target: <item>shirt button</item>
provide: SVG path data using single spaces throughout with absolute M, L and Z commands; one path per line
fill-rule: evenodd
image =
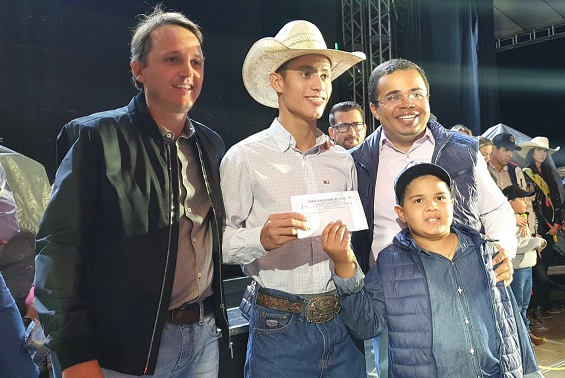
M 187 212 L 190 213 L 192 212 L 191 208 L 187 208 Z
M 198 273 L 197 276 L 199 278 L 201 278 L 201 273 Z
M 474 354 L 474 350 L 472 347 L 470 350 L 471 355 L 472 354 Z
M 316 238 L 315 236 L 315 241 L 318 242 L 320 241 L 320 237 L 318 235 Z
M 197 241 L 196 238 L 193 238 L 192 240 L 193 244 L 196 244 Z
M 469 321 L 466 317 L 464 321 L 465 324 L 469 324 Z
M 460 286 L 457 290 L 459 294 L 462 294 L 462 289 Z

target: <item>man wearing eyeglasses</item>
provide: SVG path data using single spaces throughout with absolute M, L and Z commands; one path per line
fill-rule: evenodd
M 394 59 L 383 63 L 374 69 L 369 80 L 368 91 L 371 113 L 382 125 L 351 153 L 357 169 L 358 189 L 370 229 L 353 233 L 352 240 L 353 248 L 360 266 L 365 273 L 376 260 L 379 252 L 392 242 L 394 236 L 405 226 L 398 219 L 394 210 L 395 198 L 393 187 L 394 180 L 410 161 L 434 163 L 445 169 L 452 178 L 452 194 L 455 201 L 454 220 L 480 231 L 484 225 L 485 234 L 499 241 L 499 253 L 493 261 L 494 265 L 504 260 L 495 271 L 498 281 L 505 280 L 508 285 L 512 276 L 512 265 L 508 256 L 513 257 L 516 251 L 517 240 L 511 227 L 506 226 L 515 223 L 512 209 L 490 176 L 483 158 L 479 153 L 477 140 L 459 133 L 448 132 L 441 124 L 430 118 L 429 83 L 422 68 L 412 62 L 402 59 Z M 387 377 L 387 351 L 382 347 L 388 343 L 386 335 L 382 335 L 380 357 L 377 343 L 374 339 L 374 347 L 377 366 L 380 370 L 379 377 Z
M 329 122 L 330 126 L 328 130 L 330 138 L 337 144 L 348 150 L 362 143 L 365 139 L 367 129 L 364 120 L 364 113 L 362 107 L 356 103 L 351 101 L 345 101 L 334 105 L 330 111 L 329 118 Z

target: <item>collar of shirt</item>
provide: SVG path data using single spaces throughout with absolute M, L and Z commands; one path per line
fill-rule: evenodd
M 189 118 L 187 117 L 186 119 L 185 126 L 179 138 L 183 137 L 184 138 L 188 139 L 192 137 L 194 135 L 195 131 L 194 127 L 191 122 Z M 159 125 L 157 125 L 164 139 L 169 142 L 174 143 L 176 139 L 176 135 L 174 133 L 163 126 L 158 124 Z
M 276 117 L 269 128 L 269 132 L 282 152 L 286 151 L 290 148 L 295 149 L 296 147 L 296 141 L 293 136 L 289 133 L 279 121 Z M 324 150 L 323 146 L 327 143 L 328 138 L 323 132 L 316 128 L 316 140 L 315 145 L 308 151 L 316 150 L 316 153 L 322 152 Z
M 472 245 L 472 241 L 468 236 L 463 237 L 459 231 L 451 227 L 451 233 L 456 233 L 458 240 L 453 258 L 454 260 L 460 253 L 468 251 Z M 411 243 L 412 242 L 418 253 L 422 253 L 432 257 L 433 252 L 420 247 L 416 244 L 412 238 L 410 238 Z M 440 254 L 435 254 L 438 255 Z
M 435 145 L 435 140 L 431 131 L 427 126 L 426 130 L 423 136 L 419 139 L 415 141 L 410 149 L 407 153 L 409 153 L 413 150 L 427 141 L 429 141 L 433 145 Z M 396 148 L 393 144 L 386 136 L 383 128 L 379 142 L 379 151 L 383 150 L 384 146 L 391 148 L 400 152 L 404 153 Z
M 502 173 L 500 172 L 508 171 L 508 165 L 503 166 L 501 171 L 499 172 L 494 165 L 491 164 L 491 162 L 488 163 L 488 168 L 493 171 L 497 173 Z

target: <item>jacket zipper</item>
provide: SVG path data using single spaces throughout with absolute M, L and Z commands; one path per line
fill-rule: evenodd
M 149 349 L 147 356 L 146 363 L 144 370 L 144 375 L 147 373 L 149 365 L 150 358 L 152 353 L 154 340 L 157 328 L 160 310 L 162 305 L 163 296 L 168 269 L 171 246 L 173 218 L 174 198 L 171 181 L 172 181 L 172 166 L 170 145 L 167 143 L 165 143 L 167 155 L 167 163 L 169 182 L 169 204 L 170 202 L 169 211 L 169 224 L 168 243 L 167 250 L 166 261 L 159 301 L 154 325 L 151 337 Z
M 215 237 L 218 244 L 219 252 L 221 249 L 221 241 L 219 238 L 220 233 L 219 231 L 217 219 L 217 214 L 212 197 L 212 193 L 210 188 L 208 179 L 202 156 L 202 153 L 198 139 L 195 137 L 196 144 L 200 163 L 205 185 L 210 199 L 210 203 L 213 213 L 214 219 Z M 228 319 L 226 319 L 225 314 L 225 305 L 222 298 L 224 298 L 223 287 L 221 283 L 222 278 L 221 269 L 221 261 L 222 263 L 221 251 L 219 261 L 218 271 L 220 279 L 220 283 L 219 287 L 220 293 L 220 304 L 224 321 L 229 325 Z M 228 335 L 230 353 L 233 360 L 233 345 L 231 339 Z

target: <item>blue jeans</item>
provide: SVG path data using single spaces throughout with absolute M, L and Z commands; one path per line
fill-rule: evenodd
M 515 297 L 518 307 L 520 313 L 526 327 L 527 329 L 530 323 L 527 317 L 527 310 L 530 302 L 532 287 L 532 268 L 522 268 L 520 269 L 515 269 L 514 271 L 513 280 L 510 286 L 513 293 Z
M 215 323 L 214 314 L 209 314 L 200 322 L 184 325 L 165 324 L 162 336 L 156 368 L 153 377 L 181 378 L 190 377 L 195 377 L 217 378 L 219 371 L 219 350 L 218 339 L 220 335 Z M 135 376 L 120 373 L 106 369 L 102 369 L 105 378 L 127 378 Z
M 363 343 L 350 335 L 340 314 L 331 321 L 324 323 L 311 323 L 306 321 L 304 310 L 300 315 L 268 308 L 255 303 L 249 325 L 250 329 L 244 373 L 245 377 L 259 378 L 283 377 L 288 378 L 298 377 L 302 378 L 307 377 L 366 378 L 366 373 Z M 299 302 L 302 298 L 288 293 L 270 289 L 260 288 L 262 292 L 281 298 Z
M 24 341 L 24 335 L 25 331 L 23 322 L 14 300 L 0 272 L 0 377 L 6 378 L 27 377 L 37 377 L 39 373 L 37 366 L 33 362 L 30 353 L 21 347 Z

